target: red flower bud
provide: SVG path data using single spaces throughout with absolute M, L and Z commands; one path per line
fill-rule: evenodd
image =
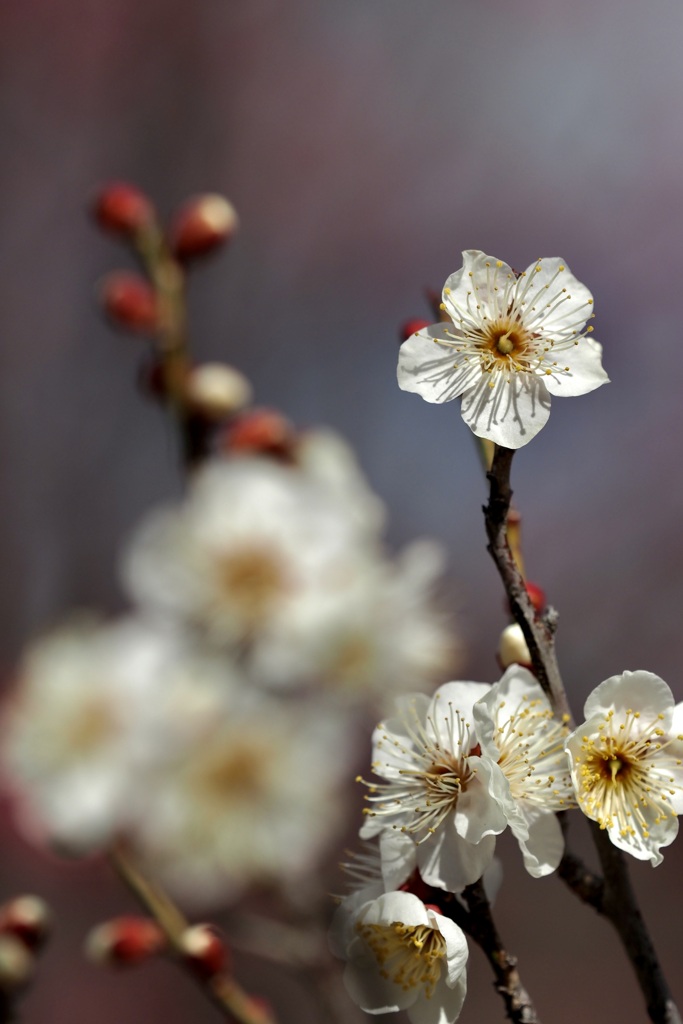
M 154 334 L 158 330 L 159 320 L 158 302 L 154 290 L 148 282 L 134 273 L 126 271 L 115 271 L 106 276 L 100 285 L 100 296 L 105 311 L 116 324 L 130 331 L 146 335 Z
M 230 454 L 237 453 L 269 454 L 282 458 L 288 458 L 292 456 L 295 440 L 295 429 L 289 420 L 277 411 L 266 409 L 255 409 L 235 419 L 226 430 L 222 438 L 221 447 Z
M 178 260 L 189 259 L 206 254 L 232 239 L 237 232 L 239 221 L 235 207 L 219 194 L 203 194 L 191 198 L 178 212 L 172 223 L 169 233 L 169 246 Z
M 48 905 L 40 897 L 33 895 L 24 895 L 15 898 L 0 907 L 0 934 L 10 934 L 16 936 L 31 950 L 39 948 L 44 942 L 51 928 L 51 915 Z
M 187 928 L 181 937 L 180 946 L 183 955 L 188 963 L 203 977 L 212 977 L 225 969 L 228 962 L 228 952 L 224 942 L 217 930 L 212 925 L 202 923 Z
M 166 939 L 158 924 L 151 919 L 133 916 L 122 916 L 100 924 L 92 929 L 86 940 L 86 955 L 97 963 L 108 965 L 128 966 L 144 962 L 165 947 Z
M 149 227 L 155 222 L 156 218 L 154 207 L 146 195 L 135 186 L 125 182 L 112 182 L 103 187 L 93 202 L 93 214 L 100 226 L 106 230 L 132 237 Z
M 412 318 L 406 321 L 401 325 L 399 333 L 400 335 L 401 341 L 405 341 L 414 334 L 432 325 L 433 321 L 425 319 Z
M 546 597 L 544 591 L 537 585 L 531 582 L 526 582 L 525 586 L 526 586 L 527 593 L 535 610 L 539 614 L 543 612 L 546 606 Z

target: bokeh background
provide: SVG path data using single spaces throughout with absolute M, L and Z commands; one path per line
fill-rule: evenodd
M 485 553 L 480 508 L 486 494 L 472 440 L 453 405 L 432 408 L 394 384 L 399 323 L 428 313 L 423 294 L 459 266 L 462 248 L 481 248 L 522 269 L 539 256 L 560 255 L 596 295 L 595 337 L 603 342 L 610 386 L 573 401 L 554 400 L 550 424 L 515 460 L 513 483 L 523 518 L 528 569 L 560 611 L 559 654 L 575 710 L 599 681 L 626 668 L 647 668 L 665 677 L 680 700 L 683 593 L 681 433 L 683 376 L 680 249 L 683 230 L 683 9 L 676 0 L 204 0 L 10 0 L 0 6 L 0 317 L 1 668 L 6 683 L 25 641 L 76 605 L 117 611 L 123 604 L 116 574 L 117 551 L 142 512 L 179 487 L 173 438 L 160 413 L 134 387 L 143 348 L 104 325 L 92 295 L 99 276 L 127 260 L 88 223 L 84 210 L 95 186 L 110 178 L 129 178 L 148 190 L 167 213 L 193 191 L 225 193 L 239 209 L 243 230 L 231 249 L 198 271 L 190 289 L 193 336 L 198 356 L 231 360 L 252 378 L 259 403 L 280 406 L 300 424 L 330 423 L 351 439 L 374 486 L 390 505 L 390 541 L 398 545 L 418 535 L 438 536 L 449 548 L 451 599 L 466 642 L 468 678 L 495 679 L 494 647 L 505 619 L 497 579 Z M 185 979 L 165 965 L 114 978 L 80 962 L 79 943 L 92 922 L 132 906 L 100 864 L 76 866 L 45 859 L 26 846 L 3 817 L 0 874 L 3 896 L 33 888 L 46 894 L 58 913 L 57 932 L 21 1014 L 26 1024 L 211 1021 L 217 1017 Z M 638 1023 L 646 1017 L 625 960 L 605 926 L 552 879 L 532 883 L 505 842 L 506 882 L 496 907 L 501 929 L 545 1020 Z M 679 1003 L 683 1000 L 679 932 L 682 853 L 673 847 L 658 870 L 634 863 L 633 875 Z M 474 949 L 463 1024 L 503 1021 L 486 965 Z M 301 986 L 277 978 L 276 1003 L 283 1020 L 318 1020 Z M 241 976 L 255 987 L 270 987 L 267 969 L 247 958 Z

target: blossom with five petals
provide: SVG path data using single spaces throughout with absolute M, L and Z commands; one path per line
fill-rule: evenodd
M 612 677 L 600 684 L 588 698 L 584 710 L 586 721 L 568 737 L 566 746 L 571 762 L 571 771 L 580 809 L 607 831 L 613 844 L 641 860 L 648 860 L 656 867 L 663 859 L 660 848 L 671 844 L 678 833 L 678 815 L 683 813 L 683 704 L 675 705 L 669 686 L 656 675 L 645 671 L 635 671 Z
M 429 402 L 442 403 L 462 396 L 462 417 L 476 435 L 512 449 L 524 446 L 541 430 L 549 416 L 551 395 L 572 396 L 588 393 L 609 380 L 601 364 L 601 346 L 589 336 L 593 328 L 585 325 L 593 315 L 593 298 L 587 288 L 578 281 L 559 258 L 540 259 L 518 275 L 504 262 L 474 249 L 463 252 L 463 267 L 448 278 L 444 287 L 442 309 L 449 319 L 413 334 L 401 346 L 398 367 L 398 384 L 403 390 L 415 392 Z

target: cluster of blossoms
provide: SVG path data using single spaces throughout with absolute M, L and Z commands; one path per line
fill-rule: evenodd
M 389 692 L 428 683 L 451 662 L 455 647 L 429 593 L 441 568 L 441 552 L 429 542 L 417 542 L 392 561 L 382 550 L 383 508 L 366 483 L 348 447 L 335 435 L 319 430 L 301 438 L 289 459 L 243 454 L 209 460 L 196 472 L 186 498 L 150 515 L 133 537 L 124 558 L 123 578 L 137 611 L 122 622 L 105 625 L 83 617 L 31 646 L 4 715 L 2 760 L 26 832 L 72 852 L 82 852 L 126 838 L 175 894 L 199 904 L 236 896 L 253 882 L 282 883 L 303 879 L 341 821 L 340 785 L 348 778 L 355 748 L 354 716 L 364 701 L 382 702 Z
M 683 811 L 683 704 L 675 707 L 671 691 L 662 680 L 648 672 L 625 673 L 599 685 L 585 704 L 586 723 L 571 733 L 566 722 L 558 720 L 535 677 L 523 666 L 511 665 L 495 685 L 456 681 L 441 686 L 431 699 L 419 693 L 399 700 L 397 716 L 381 723 L 374 732 L 372 770 L 378 780 L 362 781 L 369 791 L 360 837 L 376 845 L 364 855 L 365 873 L 352 866 L 359 886 L 341 902 L 334 928 L 334 948 L 347 962 L 346 980 L 351 996 L 370 1013 L 407 1008 L 414 1024 L 455 1021 L 465 994 L 465 938 L 456 924 L 447 918 L 449 898 L 482 878 L 486 889 L 495 883 L 495 840 L 508 826 L 519 843 L 526 869 L 536 878 L 556 870 L 565 848 L 556 813 L 578 807 L 608 831 L 613 842 L 639 859 L 661 862 L 660 848 L 672 842 L 678 830 L 677 815 Z

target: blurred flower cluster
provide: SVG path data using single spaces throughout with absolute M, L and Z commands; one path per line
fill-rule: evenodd
M 254 883 L 280 884 L 304 877 L 343 823 L 342 787 L 352 772 L 361 713 L 397 691 L 428 685 L 451 664 L 455 651 L 452 632 L 430 598 L 443 562 L 441 552 L 432 542 L 416 542 L 391 560 L 382 545 L 384 508 L 367 484 L 349 447 L 335 434 L 320 429 L 300 435 L 285 457 L 239 453 L 209 459 L 194 473 L 184 498 L 150 514 L 133 536 L 123 557 L 123 580 L 136 608 L 124 621 L 105 624 L 83 615 L 29 647 L 4 719 L 3 758 L 26 833 L 76 854 L 127 839 L 168 887 L 191 904 L 225 901 Z

